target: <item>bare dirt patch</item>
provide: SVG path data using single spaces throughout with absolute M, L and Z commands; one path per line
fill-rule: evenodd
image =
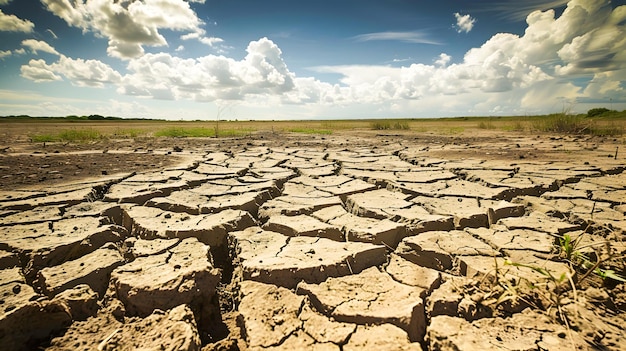
M 46 185 L 83 179 L 104 176 L 117 173 L 144 171 L 152 169 L 154 170 L 180 162 L 175 156 L 143 153 L 110 153 L 98 150 L 94 150 L 90 152 L 74 153 L 61 152 L 43 153 L 35 153 L 15 155 L 0 154 L 0 177 L 3 188 L 9 189 L 29 185 Z

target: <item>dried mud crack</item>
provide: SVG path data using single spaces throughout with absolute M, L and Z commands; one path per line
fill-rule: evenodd
M 0 348 L 8 350 L 294 350 L 298 349 L 351 350 L 622 350 L 626 334 L 626 287 L 610 274 L 624 275 L 626 215 L 626 167 L 624 160 L 598 156 L 577 140 L 558 140 L 559 147 L 581 151 L 576 158 L 526 159 L 488 156 L 491 149 L 511 147 L 491 140 L 436 145 L 420 139 L 384 137 L 387 142 L 365 136 L 348 142 L 339 137 L 277 140 L 231 140 L 227 146 L 187 145 L 175 156 L 166 147 L 141 156 L 151 169 L 124 168 L 62 182 L 30 177 L 31 181 L 3 183 L 0 192 Z M 517 138 L 514 143 L 516 153 L 552 150 L 551 138 Z M 50 157 L 3 154 L 4 161 L 36 158 L 45 164 L 70 162 L 75 155 L 64 151 Z M 93 151 L 89 157 L 129 154 Z M 565 258 L 568 239 L 576 243 Z

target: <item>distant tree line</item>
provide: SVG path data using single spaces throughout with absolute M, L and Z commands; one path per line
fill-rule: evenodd
M 0 116 L 0 118 L 15 119 L 42 119 L 63 120 L 78 121 L 82 121 L 115 120 L 138 121 L 151 120 L 161 120 L 163 119 L 141 118 L 125 118 L 110 116 L 104 116 L 96 114 L 91 114 L 93 115 L 85 116 L 69 115 L 64 117 L 52 116 L 45 116 L 35 117 L 27 115 L 16 115 Z
M 74 115 L 66 116 L 65 119 L 74 120 L 120 120 L 123 118 L 117 117 L 108 116 L 106 117 L 101 115 L 95 114 L 87 116 L 78 116 Z
M 610 110 L 606 108 L 592 108 L 594 109 L 590 109 L 587 113 L 587 117 L 595 117 L 600 116 L 611 113 L 615 113 L 619 111 L 614 110 Z

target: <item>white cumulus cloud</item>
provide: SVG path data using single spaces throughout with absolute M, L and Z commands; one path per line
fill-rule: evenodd
M 197 40 L 202 43 L 211 47 L 212 47 L 225 41 L 221 38 L 215 37 L 209 37 L 205 36 L 206 32 L 201 29 L 196 32 L 186 34 L 181 36 L 182 41 L 183 40 L 189 40 L 193 39 Z
M 626 6 L 621 6 L 610 12 L 604 8 L 588 9 L 584 12 L 588 15 L 594 11 L 598 19 L 594 28 L 574 38 L 563 46 L 557 53 L 565 65 L 558 65 L 556 69 L 557 74 L 562 75 L 586 73 L 599 73 L 622 69 L 626 63 Z
M 199 39 L 200 42 L 211 47 L 215 46 L 215 45 L 223 42 L 224 40 L 220 38 L 216 37 L 203 37 Z
M 626 90 L 623 86 L 623 84 L 626 80 L 626 68 L 614 71 L 602 72 L 594 74 L 593 78 L 584 90 L 584 96 L 593 99 L 599 99 L 606 100 L 607 98 L 617 100 L 623 99 L 626 94 Z
M 28 64 L 21 66 L 21 76 L 35 82 L 48 82 L 53 81 L 62 80 L 62 78 L 53 72 L 53 70 L 48 66 L 44 60 L 38 59 L 40 60 L 30 60 Z
M 469 15 L 470 14 L 462 15 L 458 13 L 454 13 L 457 22 L 456 24 L 457 32 L 461 33 L 462 32 L 468 33 L 472 30 L 476 20 Z
M 56 49 L 51 46 L 47 43 L 46 42 L 33 39 L 28 39 L 21 42 L 22 46 L 29 48 L 32 53 L 36 54 L 39 52 L 46 52 L 52 54 L 59 55 L 59 54 Z
M 223 56 L 210 55 L 194 59 L 186 59 L 175 57 L 167 53 L 147 54 L 139 58 L 131 60 L 128 65 L 129 73 L 125 75 L 117 91 L 129 95 L 149 97 L 160 99 L 186 99 L 200 101 L 212 101 L 217 99 L 228 100 L 241 100 L 251 95 L 279 95 L 294 89 L 294 75 L 289 70 L 281 57 L 282 53 L 276 44 L 265 37 L 257 41 L 250 42 L 247 49 L 247 54 L 243 60 L 237 60 Z
M 21 19 L 14 15 L 10 15 L 6 14 L 0 9 L 0 31 L 19 32 L 29 33 L 33 31 L 34 25 L 31 21 Z
M 451 56 L 448 55 L 444 53 L 442 53 L 438 56 L 440 57 L 435 61 L 435 65 L 438 66 L 442 67 L 447 66 L 451 59 Z
M 121 74 L 102 62 L 97 60 L 74 59 L 63 56 L 62 55 L 58 62 L 51 65 L 51 69 L 55 72 L 63 75 L 74 84 L 78 86 L 103 87 L 108 84 L 117 84 L 121 82 Z
M 61 55 L 58 61 L 49 65 L 43 60 L 30 60 L 28 64 L 21 67 L 22 76 L 36 82 L 44 82 L 48 81 L 61 80 L 61 76 L 65 77 L 73 84 L 77 86 L 96 87 L 103 87 L 107 84 L 116 84 L 121 82 L 121 74 L 102 62 L 97 60 L 74 59 Z
M 121 1 L 99 0 L 81 1 L 59 0 L 42 0 L 47 9 L 59 17 L 65 20 L 69 25 L 80 28 L 84 31 L 91 31 L 109 40 L 108 55 L 122 59 L 128 59 L 141 56 L 144 52 L 143 45 L 156 46 L 164 46 L 168 43 L 165 38 L 159 31 L 163 29 L 195 33 L 203 31 L 200 27 L 203 23 L 192 9 L 187 1 L 181 0 L 165 0 Z

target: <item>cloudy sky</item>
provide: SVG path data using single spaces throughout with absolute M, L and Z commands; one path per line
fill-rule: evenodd
M 176 119 L 298 119 L 333 118 L 432 117 L 488 115 L 528 115 L 566 111 L 583 112 L 595 106 L 626 110 L 626 0 L 582 0 L 560 1 L 533 0 L 437 1 L 407 0 L 323 0 L 311 1 L 271 0 L 0 0 L 0 115 L 64 116 L 98 114 L 110 116 Z

